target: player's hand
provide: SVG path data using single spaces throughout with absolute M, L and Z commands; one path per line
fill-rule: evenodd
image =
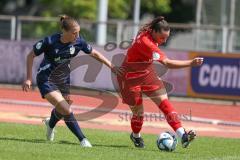
M 24 83 L 22 85 L 23 92 L 24 91 L 26 92 L 29 91 L 32 85 L 32 81 L 31 80 L 28 80 L 24 81 Z
M 121 67 L 114 66 L 111 70 L 112 70 L 112 72 L 119 76 L 123 76 L 125 69 Z
M 191 66 L 195 67 L 193 66 L 198 66 L 202 65 L 202 64 L 204 60 L 205 59 L 201 57 L 197 57 L 193 59 L 191 63 Z

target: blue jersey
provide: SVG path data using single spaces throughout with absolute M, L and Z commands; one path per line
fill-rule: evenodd
M 86 54 L 90 54 L 92 52 L 92 48 L 91 45 L 87 44 L 85 40 L 81 37 L 77 38 L 76 42 L 72 43 L 62 43 L 60 40 L 61 34 L 57 33 L 48 37 L 46 37 L 42 40 L 38 41 L 33 47 L 33 50 L 36 56 L 40 55 L 40 54 L 44 53 L 44 57 L 42 61 L 38 70 L 38 74 L 40 73 L 49 75 L 49 74 L 59 66 L 68 63 L 74 57 L 78 54 L 80 50 L 84 51 Z
M 88 54 L 92 52 L 92 47 L 88 44 L 86 42 L 82 37 L 77 38 L 76 42 L 72 43 L 62 43 L 60 40 L 61 34 L 58 33 L 44 38 L 45 39 L 39 41 L 33 46 L 33 50 L 36 56 L 40 55 L 40 54 L 44 53 L 44 58 L 40 66 L 39 71 L 40 72 L 45 69 L 49 67 L 46 66 L 50 65 L 52 69 L 56 68 L 59 65 L 64 63 L 77 55 L 80 50 L 84 51 L 87 55 Z
M 70 43 L 63 43 L 60 41 L 61 35 L 62 34 L 58 33 L 53 35 L 43 38 L 45 39 L 39 41 L 33 46 L 33 50 L 36 56 L 38 56 L 44 53 L 44 57 L 42 61 L 38 70 L 37 79 L 37 83 L 39 87 L 43 89 L 42 94 L 43 96 L 45 92 L 47 93 L 48 91 L 44 91 L 46 87 L 46 85 L 50 88 L 49 91 L 53 89 L 51 88 L 65 88 L 66 85 L 70 84 L 70 66 L 69 64 L 71 59 L 77 55 L 81 50 L 87 54 L 89 54 L 93 51 L 91 45 L 87 44 L 85 40 L 81 37 L 77 38 L 76 42 Z M 51 87 L 48 86 L 51 85 Z

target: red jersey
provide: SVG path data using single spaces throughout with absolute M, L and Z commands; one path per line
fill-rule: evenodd
M 164 85 L 157 75 L 152 64 L 154 60 L 155 61 L 162 62 L 166 57 L 164 53 L 158 48 L 158 44 L 154 42 L 150 33 L 148 32 L 144 32 L 138 35 L 132 44 L 132 46 L 128 49 L 127 54 L 124 61 L 122 65 L 125 71 L 123 76 L 118 76 L 118 81 L 119 87 L 123 100 L 123 102 L 128 104 L 132 106 L 142 104 L 142 92 L 150 95 L 155 91 L 159 89 L 164 88 Z
M 154 41 L 150 33 L 151 32 L 144 32 L 142 33 L 136 37 L 136 38 L 133 42 L 131 47 L 128 49 L 126 57 L 124 63 L 135 62 L 140 63 L 138 62 L 151 63 L 154 61 L 159 61 L 159 62 L 163 61 L 166 57 L 164 53 L 158 48 L 158 44 L 155 42 Z

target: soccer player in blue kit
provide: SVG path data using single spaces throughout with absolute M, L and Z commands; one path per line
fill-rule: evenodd
M 74 18 L 64 15 L 60 17 L 60 25 L 63 33 L 57 33 L 47 37 L 39 41 L 33 46 L 33 50 L 28 54 L 27 59 L 27 77 L 23 84 L 23 90 L 27 92 L 30 88 L 32 84 L 32 71 L 33 61 L 35 57 L 40 55 L 44 52 L 44 57 L 39 67 L 36 79 L 38 87 L 43 98 L 44 98 L 54 106 L 55 106 L 51 113 L 51 117 L 44 120 L 47 130 L 46 136 L 49 141 L 54 141 L 54 128 L 58 121 L 63 118 L 67 126 L 72 132 L 79 140 L 82 147 L 92 147 L 91 143 L 90 143 L 81 130 L 79 126 L 77 121 L 74 116 L 70 106 L 71 102 L 69 96 L 70 74 L 57 74 L 54 76 L 52 76 L 53 72 L 57 73 L 63 67 L 57 68 L 62 65 L 67 64 L 65 69 L 68 68 L 70 72 L 69 64 L 71 59 L 77 55 L 81 50 L 92 57 L 108 66 L 115 74 L 121 74 L 121 70 L 117 67 L 116 67 L 109 61 L 100 53 L 91 47 L 79 34 L 80 30 L 80 26 Z M 64 80 L 58 83 L 59 78 Z

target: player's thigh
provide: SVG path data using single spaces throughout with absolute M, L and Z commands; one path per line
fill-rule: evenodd
M 66 94 L 67 95 L 63 95 L 64 99 L 66 100 L 69 105 L 71 105 L 73 102 L 70 97 L 70 95 Z
M 160 105 L 160 104 L 163 100 L 168 99 L 168 96 L 165 88 L 162 88 L 154 91 L 152 91 L 149 93 L 147 92 L 145 93 L 157 106 Z
M 45 95 L 44 94 L 44 98 L 48 100 L 51 104 L 55 106 L 60 102 L 64 100 L 65 100 L 61 93 L 60 92 L 56 90 L 57 91 L 52 91 L 48 93 Z
M 44 96 L 50 103 L 56 107 L 57 111 L 58 111 L 62 114 L 67 115 L 65 114 L 69 114 L 71 113 L 71 109 L 69 105 L 65 99 L 59 91 L 54 91 L 50 92 Z
M 157 76 L 155 72 L 151 72 L 148 77 L 146 77 L 145 81 L 143 83 L 142 89 L 145 95 L 146 95 L 157 105 L 159 105 L 164 99 L 168 99 L 168 97 L 166 89 L 164 84 L 162 80 Z

